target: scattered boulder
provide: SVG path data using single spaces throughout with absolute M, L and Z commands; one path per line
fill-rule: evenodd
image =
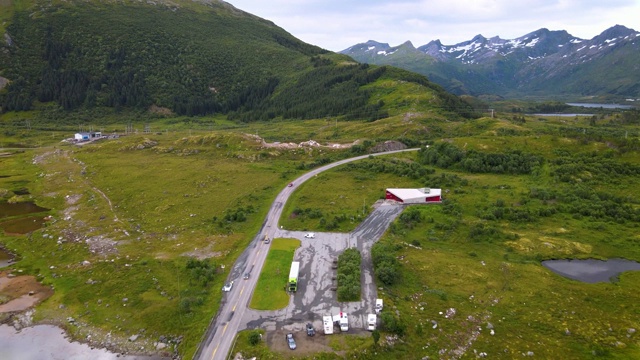
M 130 336 L 128 340 L 131 342 L 135 342 L 138 339 L 139 335 L 135 334 L 137 335 L 134 335 Z

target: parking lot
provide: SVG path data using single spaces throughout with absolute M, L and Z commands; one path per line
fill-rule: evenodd
M 304 325 L 308 322 L 313 323 L 317 333 L 315 337 L 323 337 L 322 324 L 322 315 L 336 314 L 342 311 L 349 315 L 349 333 L 365 332 L 366 314 L 374 312 L 377 289 L 373 280 L 373 271 L 371 261 L 371 247 L 384 233 L 390 224 L 403 210 L 405 206 L 383 201 L 374 204 L 375 210 L 351 233 L 331 233 L 315 232 L 313 238 L 305 238 L 307 232 L 278 230 L 273 237 L 301 239 L 301 246 L 294 255 L 294 261 L 300 261 L 298 291 L 292 296 L 288 307 L 275 311 L 259 311 L 248 309 L 243 317 L 244 329 L 262 328 L 268 331 L 267 338 L 274 336 L 271 332 L 282 334 L 281 339 L 282 347 L 286 348 L 284 336 L 287 332 L 294 332 L 296 339 L 306 337 Z M 356 247 L 362 252 L 362 299 L 358 302 L 339 303 L 336 299 L 335 282 L 336 270 L 332 268 L 340 253 L 348 247 Z

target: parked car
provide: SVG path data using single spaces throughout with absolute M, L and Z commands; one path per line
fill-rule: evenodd
M 296 344 L 292 333 L 288 333 L 286 336 L 286 340 L 288 345 L 291 350 L 295 350 L 296 348 Z
M 303 237 L 308 238 L 315 238 L 315 233 L 310 232 L 310 233 L 305 234 L 305 236 Z
M 227 283 L 223 286 L 222 291 L 227 292 L 231 291 L 233 285 L 233 281 L 232 281 L 228 283 Z
M 314 336 L 315 334 L 315 330 L 312 323 L 307 323 L 306 326 L 307 335 L 310 336 Z

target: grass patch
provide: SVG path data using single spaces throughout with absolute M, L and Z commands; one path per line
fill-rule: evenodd
M 259 310 L 275 310 L 283 308 L 287 306 L 289 301 L 289 295 L 285 290 L 291 265 L 295 251 L 300 245 L 300 241 L 295 239 L 274 239 L 271 245 L 267 258 L 251 300 L 250 307 Z
M 241 331 L 237 334 L 233 349 L 229 353 L 234 354 L 241 353 L 245 359 L 255 358 L 262 359 L 271 359 L 276 358 L 270 351 L 264 339 L 265 330 L 260 329 L 255 329 L 251 330 L 247 330 Z M 251 344 L 250 338 L 255 331 L 261 335 L 261 340 L 256 344 Z

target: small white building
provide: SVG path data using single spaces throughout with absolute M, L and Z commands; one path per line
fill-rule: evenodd
M 77 141 L 88 141 L 92 139 L 101 138 L 103 133 L 99 132 L 79 132 L 74 135 L 74 139 Z
M 86 141 L 90 140 L 90 133 L 87 133 L 83 132 L 81 133 L 76 133 L 74 137 L 75 140 L 78 141 Z
M 385 198 L 388 200 L 393 200 L 402 203 L 407 204 L 430 203 L 438 203 L 442 202 L 441 189 L 423 188 L 419 189 L 399 188 L 387 188 Z

